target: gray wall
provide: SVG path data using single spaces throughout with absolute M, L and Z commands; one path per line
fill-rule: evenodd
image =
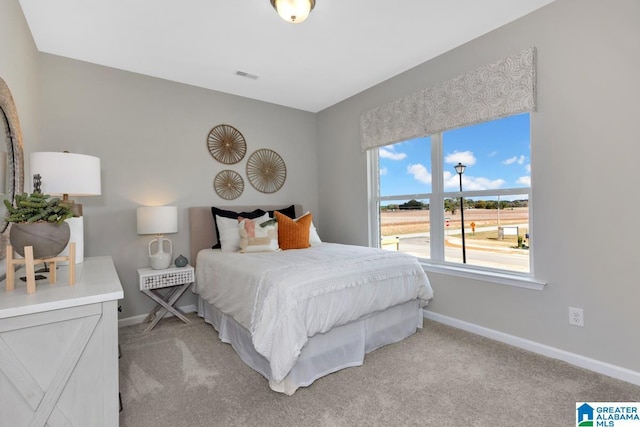
M 136 268 L 149 266 L 147 244 L 154 237 L 136 235 L 135 210 L 140 205 L 177 205 L 179 209 L 179 232 L 168 236 L 173 241 L 174 255 L 183 254 L 189 258 L 187 207 L 192 206 L 216 206 L 300 203 L 313 212 L 317 212 L 317 161 L 315 151 L 316 120 L 314 114 L 185 85 L 46 54 L 39 56 L 41 93 L 40 113 L 43 137 L 36 149 L 50 151 L 67 151 L 98 156 L 101 160 L 102 178 L 102 196 L 78 199 L 84 206 L 85 240 L 85 256 L 112 255 L 125 292 L 122 318 L 146 313 L 154 303 L 139 292 Z M 283 187 L 275 194 L 263 194 L 254 189 L 247 180 L 245 172 L 246 160 L 253 151 L 260 148 L 270 148 L 281 155 L 287 166 L 287 178 Z M 209 154 L 206 142 L 209 131 L 215 126 L 224 123 L 236 127 L 247 140 L 247 155 L 238 165 L 222 165 Z M 218 197 L 213 188 L 213 178 L 222 169 L 233 169 L 245 178 L 245 191 L 238 199 L 227 201 Z M 195 300 L 188 292 L 178 304 L 187 306 Z
M 37 139 L 38 133 L 38 121 L 37 110 L 39 91 L 37 76 L 37 62 L 38 54 L 29 29 L 27 25 L 17 0 L 2 0 L 0 4 L 0 77 L 4 79 L 12 93 L 20 119 L 24 141 Z
M 4 80 L 12 93 L 18 114 L 25 145 L 31 141 L 38 140 L 39 134 L 39 128 L 38 105 L 39 101 L 38 70 L 37 65 L 38 53 L 19 5 L 18 0 L 0 1 L 0 77 Z M 4 134 L 1 141 L 5 141 Z
M 323 111 L 318 114 L 318 144 L 320 225 L 329 241 L 367 244 L 367 161 L 359 147 L 358 122 L 361 112 L 484 65 L 530 46 L 537 47 L 538 112 L 532 114 L 532 171 L 533 248 L 536 276 L 549 282 L 542 292 L 437 274 L 429 274 L 436 296 L 428 308 L 434 312 L 640 372 L 638 289 L 640 283 L 635 265 L 640 238 L 638 213 L 628 202 L 636 196 L 638 180 L 634 163 L 640 156 L 640 144 L 637 124 L 640 72 L 640 2 L 633 0 L 558 0 L 548 6 Z M 584 308 L 585 328 L 579 328 L 568 324 L 568 306 Z

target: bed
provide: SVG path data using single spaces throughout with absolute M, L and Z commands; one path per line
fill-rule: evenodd
M 362 365 L 365 354 L 385 345 L 400 341 L 415 333 L 423 325 L 422 309 L 432 297 L 433 293 L 426 275 L 415 258 L 401 253 L 362 247 L 321 242 L 316 238 L 308 248 L 269 252 L 243 253 L 212 248 L 219 238 L 211 207 L 190 207 L 189 212 L 191 258 L 195 264 L 196 280 L 193 289 L 197 296 L 198 314 L 214 327 L 220 340 L 231 345 L 243 361 L 266 378 L 272 390 L 291 395 L 299 388 L 308 386 L 318 378 L 348 367 Z M 254 211 L 254 206 L 234 206 L 227 209 L 237 212 Z M 301 205 L 291 205 L 295 217 L 300 218 L 303 213 Z M 283 206 L 264 206 L 265 211 L 280 210 Z

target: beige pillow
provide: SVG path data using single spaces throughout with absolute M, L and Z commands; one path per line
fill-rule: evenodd
M 244 253 L 263 252 L 274 252 L 279 250 L 278 237 L 278 225 L 276 221 L 272 219 L 264 220 L 264 217 L 255 220 L 247 219 L 241 219 L 238 225 L 240 240 L 240 252 Z

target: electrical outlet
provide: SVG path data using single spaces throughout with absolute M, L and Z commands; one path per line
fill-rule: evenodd
M 569 324 L 582 327 L 584 326 L 584 315 L 583 310 L 584 309 L 580 308 L 569 307 Z

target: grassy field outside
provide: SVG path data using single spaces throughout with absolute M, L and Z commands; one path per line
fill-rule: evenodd
M 465 221 L 465 237 L 470 245 L 474 243 L 485 245 L 503 247 L 512 247 L 517 245 L 518 239 L 515 235 L 506 235 L 499 239 L 498 232 L 498 227 L 528 224 L 528 208 L 509 208 L 507 209 L 468 209 L 464 211 Z M 400 236 L 409 234 L 430 232 L 429 210 L 398 210 L 396 211 L 381 211 L 381 236 Z M 461 224 L 460 211 L 458 210 L 454 216 L 449 212 L 445 213 L 445 220 L 450 224 L 444 228 L 447 235 L 460 235 Z M 519 226 L 518 235 L 523 238 L 529 232 L 528 227 Z M 476 233 L 472 231 L 471 223 L 475 223 Z M 490 226 L 491 230 L 483 231 Z

